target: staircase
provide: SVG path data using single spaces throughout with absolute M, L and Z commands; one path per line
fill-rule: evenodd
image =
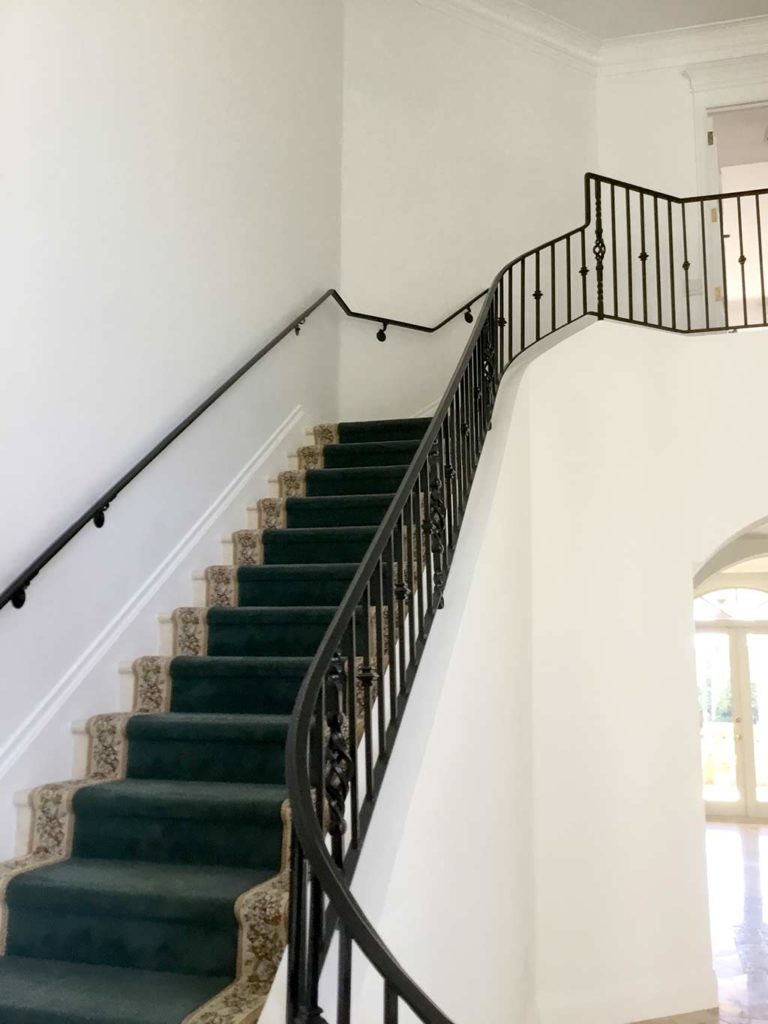
M 0 865 L 0 1024 L 242 1024 L 258 1019 L 287 939 L 290 814 L 285 779 L 285 746 L 292 707 L 312 659 L 431 421 L 410 419 L 319 426 L 313 444 L 298 451 L 299 468 L 279 474 L 279 497 L 259 501 L 256 528 L 238 531 L 232 538 L 233 564 L 205 570 L 206 607 L 176 609 L 172 617 L 173 657 L 143 656 L 134 663 L 135 700 L 132 714 L 99 716 L 89 721 L 89 772 L 85 780 L 42 786 L 30 796 L 33 818 L 29 856 Z M 362 636 L 370 628 L 362 617 L 357 628 Z

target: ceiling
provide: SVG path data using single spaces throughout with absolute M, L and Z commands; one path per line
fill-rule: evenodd
M 768 0 L 674 0 L 525 0 L 525 5 L 569 24 L 602 40 L 624 36 L 740 19 L 768 14 Z

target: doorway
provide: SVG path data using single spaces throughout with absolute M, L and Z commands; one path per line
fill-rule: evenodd
M 768 240 L 768 196 L 749 196 L 742 200 L 728 199 L 712 204 L 710 215 L 712 226 L 722 221 L 722 228 L 709 231 L 708 258 L 712 267 L 725 267 L 724 280 L 714 281 L 711 300 L 728 304 L 728 322 L 732 324 L 763 324 L 767 319 L 763 296 L 765 291 L 765 245 Z M 708 160 L 713 193 L 746 192 L 768 188 L 768 104 L 751 104 L 707 112 Z
M 708 819 L 724 821 L 768 821 L 768 591 L 733 586 L 704 594 L 694 600 L 696 664 L 700 714 L 703 792 Z

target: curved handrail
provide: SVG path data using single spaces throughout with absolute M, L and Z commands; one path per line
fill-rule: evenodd
M 476 349 L 493 303 L 493 297 L 500 283 L 511 270 L 536 254 L 585 230 L 590 224 L 589 181 L 586 177 L 587 207 L 584 225 L 520 255 L 501 268 L 487 289 L 482 307 L 461 357 L 428 428 L 384 517 L 340 604 L 308 669 L 296 701 L 287 739 L 286 770 L 293 827 L 303 854 L 320 886 L 351 938 L 371 964 L 420 1018 L 430 1024 L 453 1024 L 450 1020 L 408 974 L 388 949 L 353 895 L 349 886 L 329 853 L 317 813 L 305 752 L 309 746 L 316 705 L 328 668 L 360 604 L 367 586 L 382 557 L 449 411 L 454 395 Z
M 306 320 L 329 299 L 333 299 L 347 317 L 382 324 L 384 331 L 388 325 L 424 333 L 434 333 L 463 313 L 471 318 L 471 308 L 486 292 L 482 291 L 459 306 L 455 311 L 433 326 L 429 326 L 357 312 L 351 309 L 336 289 L 329 289 L 300 313 L 285 327 L 218 387 L 202 402 L 161 439 L 154 447 L 93 503 L 7 585 L 0 593 L 0 609 L 10 602 L 17 610 L 25 605 L 27 588 L 40 571 L 86 526 L 92 521 L 97 528 L 104 526 L 106 513 L 111 504 L 122 491 L 212 405 L 285 338 L 292 332 L 299 333 Z
M 532 345 L 586 315 L 685 333 L 767 325 L 761 201 L 768 189 L 681 198 L 589 172 L 584 178 L 585 224 L 511 260 L 493 278 L 464 351 L 414 457 L 313 658 L 298 695 L 288 734 L 286 770 L 293 822 L 291 955 L 289 961 L 289 1020 L 323 1020 L 317 996 L 323 960 L 337 921 L 340 927 L 337 1023 L 350 1024 L 352 944 L 384 980 L 384 1024 L 396 1023 L 399 998 L 426 1024 L 451 1024 L 449 1019 L 396 960 L 351 892 L 350 884 L 366 823 L 355 792 L 359 682 L 362 686 L 366 720 L 363 741 L 373 729 L 372 655 L 366 650 L 358 671 L 358 622 L 361 608 L 373 614 L 380 646 L 388 636 L 390 687 L 399 656 L 400 690 L 387 699 L 396 713 L 379 739 L 394 740 L 433 615 L 439 607 L 469 488 L 487 431 L 500 377 Z M 759 247 L 762 318 L 749 317 L 745 273 L 745 216 L 753 216 Z M 429 554 L 412 566 L 412 535 L 405 550 L 404 534 L 415 532 L 413 508 L 424 509 L 424 526 L 434 558 L 434 579 L 427 579 L 427 614 L 423 615 L 422 577 L 430 574 Z M 729 313 L 727 283 L 732 273 L 741 274 L 744 318 L 734 325 Z M 728 202 L 738 227 L 738 257 L 726 253 L 723 218 Z M 720 273 L 724 297 L 721 310 L 708 293 Z M 376 706 L 383 706 L 386 691 L 380 654 Z M 381 579 L 388 564 L 390 579 L 387 619 Z M 705 204 L 717 202 L 718 218 L 705 217 Z M 703 288 L 695 289 L 690 271 L 703 274 Z M 352 837 L 345 849 L 346 818 L 351 818 Z M 409 587 L 419 588 L 418 617 Z M 552 309 L 549 321 L 541 314 L 545 297 Z M 376 785 L 376 774 L 367 768 L 366 786 Z M 390 748 L 377 766 L 383 777 Z M 587 246 L 586 230 L 594 227 L 594 244 Z M 372 607 L 371 594 L 378 584 L 378 607 Z M 411 664 L 404 672 L 406 648 L 410 645 Z M 565 262 L 565 277 L 557 281 L 557 268 Z M 392 596 L 396 568 L 400 595 Z M 410 617 L 411 637 L 406 637 L 405 612 Z M 323 723 L 324 742 L 318 742 L 318 721 Z M 422 631 L 414 644 L 413 619 Z

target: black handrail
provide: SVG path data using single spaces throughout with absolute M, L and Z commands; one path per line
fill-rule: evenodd
M 18 610 L 25 604 L 27 588 L 40 571 L 91 521 L 98 529 L 104 525 L 106 512 L 117 496 L 145 469 L 211 406 L 287 336 L 292 332 L 299 333 L 306 320 L 329 299 L 333 299 L 348 317 L 382 324 L 378 339 L 385 340 L 387 326 L 393 326 L 424 333 L 434 333 L 463 313 L 470 323 L 472 318 L 471 308 L 486 292 L 480 292 L 434 326 L 426 326 L 406 321 L 360 313 L 351 309 L 336 289 L 329 289 L 305 309 L 226 380 L 166 435 L 143 457 L 50 544 L 0 592 L 0 609 L 10 602 Z
M 383 980 L 382 1024 L 396 1024 L 401 999 L 425 1024 L 451 1024 L 450 1020 L 410 976 L 388 949 L 351 892 L 350 883 L 435 613 L 442 607 L 444 589 L 479 456 L 488 430 L 501 375 L 529 348 L 564 327 L 591 316 L 682 333 L 709 332 L 768 325 L 762 243 L 762 198 L 768 189 L 683 199 L 590 173 L 585 176 L 585 224 L 515 258 L 494 277 L 462 356 L 420 445 L 310 665 L 296 701 L 287 741 L 286 772 L 293 820 L 288 995 L 288 1024 L 325 1021 L 318 999 L 321 971 L 332 937 L 337 934 L 336 1024 L 350 1024 L 353 946 Z M 750 317 L 744 267 L 748 259 L 759 260 L 761 308 Z M 725 253 L 723 217 L 730 201 L 738 218 L 738 255 Z M 744 199 L 753 199 L 757 252 L 745 255 Z M 728 277 L 737 274 L 741 279 L 742 311 L 729 309 Z M 705 204 L 717 202 L 717 217 L 705 217 Z M 723 299 L 709 299 L 719 275 Z M 702 274 L 703 288 L 694 287 L 691 271 Z

